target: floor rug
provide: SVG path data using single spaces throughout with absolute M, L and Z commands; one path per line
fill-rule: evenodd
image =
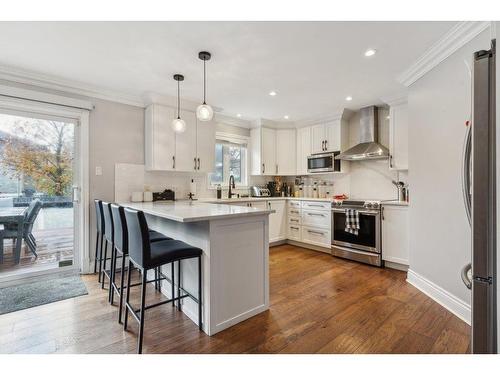
M 89 294 L 80 276 L 65 276 L 21 284 L 4 288 L 0 288 L 0 315 L 37 306 Z

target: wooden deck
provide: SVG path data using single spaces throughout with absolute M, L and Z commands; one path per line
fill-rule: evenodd
M 146 313 L 144 343 L 144 353 L 468 353 L 471 327 L 405 281 L 406 273 L 389 269 L 381 269 L 336 258 L 329 255 L 289 245 L 284 245 L 270 249 L 270 309 L 211 337 L 201 333 L 192 321 L 169 304 L 150 310 Z M 108 292 L 98 286 L 96 274 L 83 277 L 89 291 L 88 295 L 12 313 L 0 316 L 0 353 L 134 353 L 136 349 L 137 323 L 131 318 L 129 331 L 125 333 L 117 321 L 118 308 L 107 303 Z M 149 284 L 147 295 L 147 304 L 165 298 Z M 139 288 L 134 288 L 131 300 L 136 306 L 139 299 Z
M 19 264 L 14 264 L 13 245 L 13 241 L 9 239 L 4 240 L 4 262 L 0 266 L 0 277 L 39 270 L 59 267 L 59 261 L 73 260 L 73 228 L 60 228 L 56 229 L 46 229 L 33 232 L 37 242 L 37 258 L 33 255 L 23 240 L 21 252 L 21 259 Z

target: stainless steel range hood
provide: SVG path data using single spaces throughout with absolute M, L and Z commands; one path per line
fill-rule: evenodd
M 335 157 L 335 159 L 356 161 L 360 160 L 383 159 L 389 157 L 389 150 L 385 147 L 378 143 L 378 109 L 375 105 L 370 107 L 362 108 L 360 111 L 361 116 L 359 126 L 359 143 L 355 146 L 341 153 Z

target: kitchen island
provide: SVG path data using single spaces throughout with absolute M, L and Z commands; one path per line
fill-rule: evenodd
M 119 203 L 123 206 L 141 210 L 145 213 L 149 227 L 175 239 L 184 241 L 203 250 L 202 265 L 203 289 L 203 329 L 208 335 L 212 335 L 264 311 L 269 308 L 269 215 L 272 210 L 223 204 L 215 204 L 193 201 L 166 202 Z M 196 260 L 182 260 L 181 285 L 196 297 L 198 281 Z M 182 311 L 197 324 L 197 304 L 186 297 L 182 302 Z M 162 291 L 169 299 L 171 295 L 170 284 L 163 280 Z M 170 280 L 171 274 L 171 266 L 162 267 L 162 271 Z

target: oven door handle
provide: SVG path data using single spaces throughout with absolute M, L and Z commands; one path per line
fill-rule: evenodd
M 359 210 L 357 211 L 361 214 L 375 216 L 380 215 L 380 212 L 378 211 L 371 211 Z M 332 208 L 333 213 L 334 212 L 345 213 L 345 209 L 336 208 Z

